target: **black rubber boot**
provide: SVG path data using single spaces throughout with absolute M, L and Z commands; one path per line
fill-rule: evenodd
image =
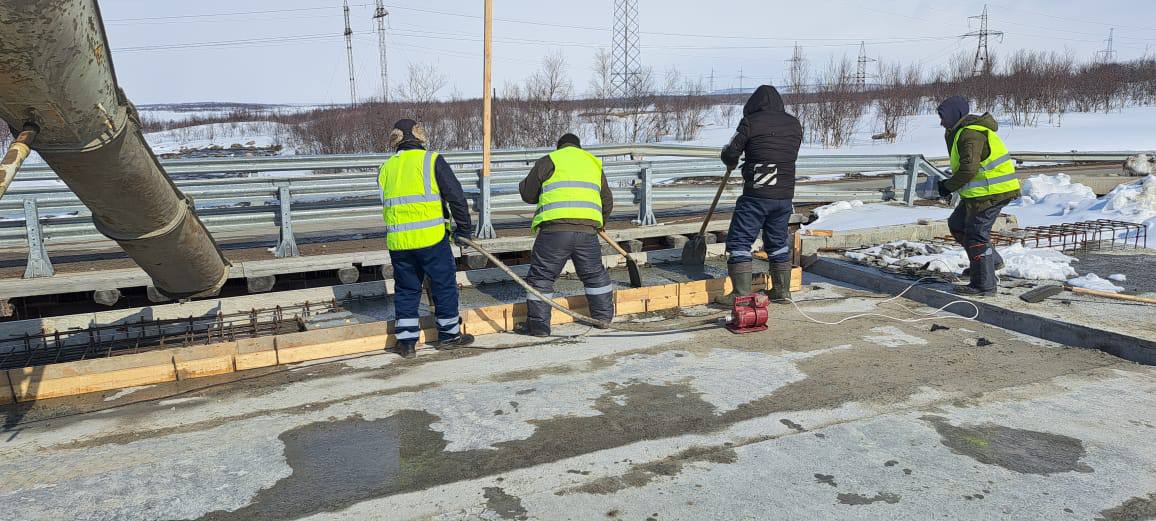
M 726 295 L 716 297 L 713 301 L 717 304 L 728 306 L 732 306 L 737 297 L 747 296 L 752 293 L 753 265 L 752 261 L 742 263 L 728 264 L 728 274 L 731 280 L 733 288 L 732 292 Z
M 537 323 L 529 322 L 524 322 L 515 326 L 514 332 L 517 334 L 541 338 L 548 337 L 551 335 L 551 331 L 549 327 Z
M 992 249 L 995 253 L 995 271 L 999 271 L 1005 268 L 1005 264 L 1004 260 L 997 250 Z M 961 277 L 970 277 L 971 269 L 970 267 L 963 270 Z
M 969 271 L 970 281 L 968 285 L 958 285 L 953 288 L 953 292 L 960 295 L 977 297 L 994 296 L 997 288 L 995 270 L 996 272 L 994 249 L 985 244 L 977 244 L 968 249 L 971 260 Z
M 770 276 L 772 286 L 768 293 L 768 295 L 773 302 L 785 303 L 792 298 L 790 290 L 793 266 L 789 263 L 777 263 L 771 265 Z
M 439 351 L 451 351 L 462 347 L 466 347 L 470 345 L 475 341 L 475 337 L 473 335 L 465 334 L 460 334 L 445 340 L 439 340 L 434 346 L 435 349 Z
M 411 342 L 399 342 L 395 348 L 395 352 L 404 358 L 411 359 L 416 357 L 416 340 Z

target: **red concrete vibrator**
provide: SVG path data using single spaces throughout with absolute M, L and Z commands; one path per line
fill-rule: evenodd
M 731 312 L 726 317 L 726 328 L 733 333 L 740 334 L 758 332 L 767 330 L 769 297 L 762 293 L 735 298 Z

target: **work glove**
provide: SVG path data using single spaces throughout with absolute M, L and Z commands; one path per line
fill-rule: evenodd
M 937 185 L 937 187 L 939 194 L 942 198 L 950 198 L 953 191 L 949 190 L 942 182 Z
M 464 230 L 459 228 L 454 230 L 452 236 L 454 243 L 460 247 L 467 247 L 469 244 L 465 241 L 472 239 L 470 230 Z

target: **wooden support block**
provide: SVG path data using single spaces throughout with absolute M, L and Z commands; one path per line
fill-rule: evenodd
M 820 237 L 828 237 L 826 238 L 833 237 L 834 232 L 831 230 L 809 230 L 805 233 L 809 236 Z
M 17 369 L 7 371 L 17 402 L 37 400 L 173 381 L 177 378 L 171 352 L 166 350 L 113 357 Z
M 670 285 L 656 286 L 648 288 L 649 298 L 647 306 L 647 311 L 656 311 L 675 308 L 679 307 L 679 284 L 668 284 Z
M 463 315 L 463 326 L 466 333 L 477 336 L 491 334 L 508 331 L 512 329 L 510 322 L 510 306 L 496 306 L 467 310 Z
M 276 347 L 275 337 L 256 337 L 258 338 L 242 339 L 235 342 L 236 350 L 234 357 L 234 366 L 236 371 L 275 366 L 279 364 Z
M 371 352 L 386 349 L 394 337 L 390 333 L 393 323 L 377 322 L 378 323 L 363 324 L 280 335 L 276 337 L 277 356 L 281 364 L 289 364 L 338 356 Z
M 562 297 L 554 299 L 554 302 L 568 309 L 583 315 L 589 316 L 588 304 L 584 295 Z M 551 316 L 551 324 L 554 325 L 574 322 L 574 319 L 567 314 L 554 310 Z
M 647 312 L 647 303 L 649 296 L 648 288 L 633 288 L 631 289 L 620 289 L 615 292 L 616 315 L 627 315 Z
M 801 291 L 803 284 L 803 269 L 800 267 L 796 267 L 792 270 L 791 283 L 791 291 L 794 292 Z
M 752 278 L 752 290 L 757 291 L 769 289 L 772 285 L 769 275 L 766 273 L 755 273 Z
M 15 398 L 7 371 L 0 371 L 0 405 L 10 404 L 15 402 Z
M 236 342 L 225 342 L 216 344 L 193 346 L 171 350 L 178 380 L 183 380 L 229 373 L 235 371 L 234 358 L 236 351 Z

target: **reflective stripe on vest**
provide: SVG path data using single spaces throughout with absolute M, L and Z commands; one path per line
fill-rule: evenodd
M 1019 179 L 1016 174 L 1015 163 L 1002 139 L 994 131 L 979 125 L 970 125 L 964 127 L 957 132 L 951 148 L 951 164 L 953 171 L 958 171 L 960 163 L 958 144 L 960 136 L 965 129 L 970 129 L 983 133 L 987 138 L 991 154 L 981 162 L 976 176 L 959 190 L 960 196 L 964 198 L 978 198 L 1016 191 L 1020 189 Z
M 434 169 L 438 154 L 421 150 L 408 150 L 397 153 L 382 166 L 379 173 L 379 183 L 382 193 L 383 213 L 387 234 L 386 240 L 388 249 L 398 251 L 418 249 L 432 246 L 442 241 L 446 235 L 446 226 L 440 194 L 435 178 Z
M 532 230 L 536 231 L 542 223 L 560 219 L 579 219 L 592 221 L 601 226 L 603 222 L 601 197 L 602 185 L 602 163 L 600 159 L 577 147 L 566 147 L 548 154 L 554 165 L 554 171 L 550 178 L 544 182 L 532 224 Z

